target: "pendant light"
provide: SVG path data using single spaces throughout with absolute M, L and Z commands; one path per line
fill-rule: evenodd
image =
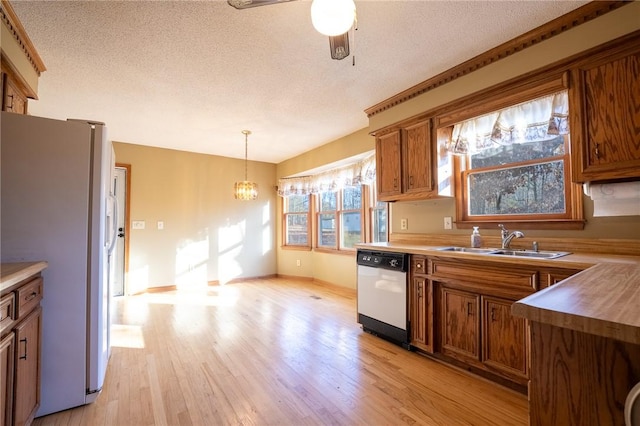
M 258 193 L 258 188 L 257 183 L 248 181 L 247 178 L 247 165 L 248 161 L 247 157 L 248 147 L 248 136 L 252 132 L 248 130 L 243 130 L 242 132 L 245 136 L 245 177 L 244 181 L 240 181 L 235 183 L 234 187 L 235 199 L 244 200 L 256 200 Z
M 312 23 L 315 29 L 322 34 L 329 36 L 337 36 L 346 33 L 353 26 L 356 15 L 356 8 L 353 0 L 313 0 L 311 7 L 311 13 Z

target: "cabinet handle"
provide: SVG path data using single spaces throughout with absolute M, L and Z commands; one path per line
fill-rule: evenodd
M 470 316 L 473 314 L 472 309 L 472 304 L 473 303 L 469 302 L 467 304 L 467 315 Z
M 491 321 L 495 322 L 496 321 L 495 314 L 495 308 L 491 308 L 490 313 L 490 315 Z
M 23 360 L 27 360 L 27 338 L 22 338 L 24 339 L 20 339 L 20 343 L 24 343 L 24 355 L 19 357 L 19 359 Z
M 412 187 L 413 187 L 414 182 L 413 177 L 414 176 L 409 176 L 409 186 Z
M 35 292 L 32 292 L 30 295 L 25 298 L 25 301 L 29 301 L 33 299 L 38 296 L 36 295 L 39 293 Z
M 398 179 L 396 178 L 394 178 L 393 185 L 394 189 L 397 189 L 397 185 Z
M 594 153 L 596 158 L 599 159 L 600 157 L 599 148 L 599 144 L 597 143 L 596 142 L 595 147 Z

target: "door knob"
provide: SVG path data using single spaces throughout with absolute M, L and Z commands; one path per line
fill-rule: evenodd
M 121 238 L 125 236 L 126 235 L 122 232 L 118 233 L 117 236 Z

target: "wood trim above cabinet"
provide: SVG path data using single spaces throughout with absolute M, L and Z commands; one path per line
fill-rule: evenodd
M 46 71 L 45 65 L 34 46 L 25 29 L 17 16 L 10 3 L 6 0 L 0 0 L 0 18 L 5 24 L 20 47 L 35 71 L 40 76 L 42 72 Z
M 395 95 L 365 110 L 368 117 L 373 116 L 459 78 L 541 42 L 601 16 L 632 2 L 620 1 L 593 1 L 534 29 L 456 66 Z

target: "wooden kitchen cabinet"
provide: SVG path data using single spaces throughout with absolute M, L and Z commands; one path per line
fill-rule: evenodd
M 376 138 L 376 168 L 378 195 L 380 201 L 415 200 L 428 198 L 433 195 L 434 181 L 433 177 L 431 129 L 430 118 L 421 121 L 404 125 L 381 135 Z
M 378 200 L 383 201 L 387 201 L 392 199 L 402 193 L 401 180 L 401 152 L 400 131 L 398 130 L 376 138 L 376 173 L 378 196 Z
M 514 301 L 491 297 L 482 296 L 483 315 L 482 322 L 482 334 L 483 338 L 482 359 L 483 364 L 505 375 L 516 378 L 528 379 L 527 333 L 527 325 L 525 319 L 517 317 L 511 315 L 511 306 Z
M 476 294 L 470 292 L 449 288 L 442 286 L 441 291 L 441 347 L 442 353 L 458 359 L 475 361 L 479 359 L 480 351 L 480 326 L 479 303 L 480 297 Z
M 1 395 L 0 406 L 0 419 L 3 425 L 12 425 L 12 416 L 13 410 L 11 409 L 13 402 L 13 382 L 14 374 L 15 336 L 13 332 L 10 332 L 0 340 L 0 375 L 2 384 L 0 388 Z
M 434 308 L 439 312 L 439 333 L 437 345 L 442 355 L 462 363 L 480 373 L 494 377 L 523 389 L 528 380 L 529 368 L 529 355 L 528 326 L 526 320 L 511 315 L 511 305 L 516 301 L 539 290 L 540 271 L 532 268 L 507 266 L 496 264 L 488 265 L 482 262 L 448 258 L 428 257 L 428 276 L 438 290 L 440 304 Z
M 573 175 L 573 181 L 580 182 L 636 178 L 640 177 L 640 101 L 640 45 L 633 38 L 629 41 L 609 48 L 593 56 L 572 70 L 573 87 L 570 93 L 571 134 Z
M 27 114 L 27 102 L 28 100 L 26 94 L 20 89 L 12 75 L 2 72 L 2 111 L 13 112 L 21 114 Z
M 420 350 L 430 353 L 434 352 L 433 310 L 433 287 L 431 282 L 426 276 L 426 258 L 419 256 L 412 256 L 411 262 L 410 291 L 409 311 L 410 313 L 410 323 L 411 345 Z
M 2 307 L 0 322 L 2 332 L 0 346 L 2 357 L 2 400 L 0 416 L 4 425 L 29 425 L 33 420 L 40 403 L 41 348 L 42 328 L 42 309 L 40 305 L 43 294 L 43 280 L 39 271 L 16 279 L 11 285 L 3 287 L 0 303 Z M 14 277 L 20 274 L 19 268 L 12 268 L 12 265 L 32 265 L 30 264 L 3 264 L 2 278 L 4 282 L 6 273 Z
M 34 310 L 15 328 L 16 338 L 16 349 L 14 387 L 14 425 L 29 424 L 33 419 L 40 402 L 39 398 L 40 370 L 40 352 L 42 321 L 42 309 L 39 307 Z

